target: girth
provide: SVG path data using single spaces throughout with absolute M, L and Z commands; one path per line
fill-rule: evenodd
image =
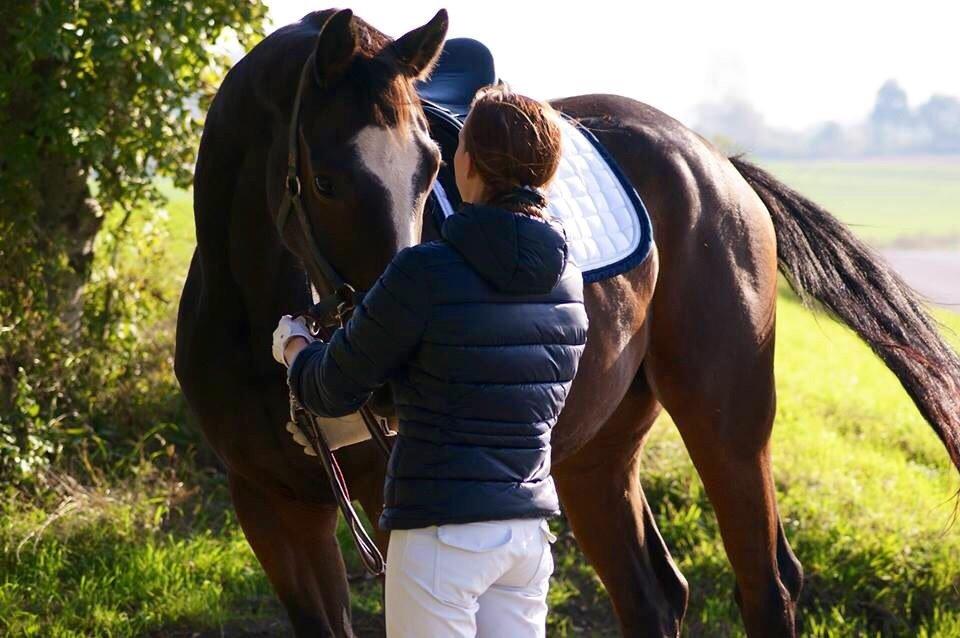
M 300 110 L 303 92 L 310 79 L 315 58 L 312 52 L 302 68 L 292 108 L 288 140 L 287 170 L 284 182 L 284 191 L 276 219 L 277 231 L 285 244 L 284 231 L 292 212 L 297 219 L 307 245 L 306 263 L 309 279 L 320 279 L 318 290 L 326 290 L 326 296 L 300 314 L 308 318 L 313 334 L 319 338 L 328 339 L 334 330 L 346 322 L 362 298 L 362 292 L 358 292 L 343 279 L 319 248 L 302 200 L 302 186 L 298 169 Z M 299 404 L 291 390 L 289 397 L 291 420 L 300 427 L 312 444 L 327 475 L 335 498 L 347 524 L 365 568 L 374 575 L 381 575 L 385 569 L 384 558 L 362 523 L 352 504 L 345 478 L 315 416 Z M 390 455 L 392 434 L 384 421 L 377 417 L 366 405 L 358 410 L 372 438 L 387 459 Z

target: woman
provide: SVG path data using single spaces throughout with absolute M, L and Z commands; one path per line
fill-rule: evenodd
M 550 470 L 550 436 L 575 375 L 588 332 L 580 271 L 570 262 L 563 228 L 547 218 L 542 191 L 556 173 L 561 147 L 556 115 L 548 106 L 499 86 L 481 90 L 462 129 L 455 159 L 456 182 L 465 205 L 442 225 L 442 239 L 400 251 L 344 328 L 337 331 L 329 343 L 311 342 L 302 325 L 284 316 L 275 334 L 274 356 L 289 366 L 289 385 L 300 403 L 317 414 L 336 417 L 356 411 L 381 384 L 390 383 L 399 418 L 398 434 L 388 465 L 381 528 L 391 530 L 386 569 L 386 621 L 388 638 L 458 636 L 544 636 L 547 609 L 546 596 L 553 565 L 547 519 L 560 513 Z

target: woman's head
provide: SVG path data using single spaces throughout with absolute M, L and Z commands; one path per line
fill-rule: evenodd
M 462 130 L 455 159 L 456 184 L 465 202 L 490 203 L 522 187 L 539 189 L 547 186 L 556 173 L 560 158 L 561 136 L 557 115 L 549 105 L 511 91 L 505 84 L 488 86 L 478 92 Z M 519 205 L 518 211 L 534 214 L 540 212 L 535 207 Z

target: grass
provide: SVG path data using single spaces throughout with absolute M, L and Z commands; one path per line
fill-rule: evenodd
M 196 244 L 193 211 L 193 202 L 192 193 L 174 188 L 168 182 L 162 186 L 162 190 L 168 201 L 166 207 L 168 213 L 167 230 L 170 236 L 169 244 L 172 264 L 182 265 L 183 269 L 181 277 L 186 277 L 186 266 L 189 262 Z
M 781 509 L 789 538 L 808 573 L 799 616 L 806 636 L 910 635 L 960 636 L 960 527 L 947 528 L 958 483 L 935 436 L 922 421 L 891 375 L 847 329 L 802 308 L 791 296 L 780 298 L 777 365 L 780 408 L 774 435 L 775 470 Z M 8 504 L 0 531 L 0 633 L 31 636 L 141 636 L 226 628 L 226 635 L 245 635 L 248 627 L 283 629 L 271 592 L 228 508 L 221 478 L 196 473 L 187 477 L 201 488 L 183 496 L 170 491 L 177 478 L 114 494 L 109 487 L 60 493 L 60 502 L 70 498 L 83 505 L 33 538 L 52 508 Z M 686 634 L 693 636 L 741 636 L 731 578 L 710 505 L 672 424 L 661 418 L 646 452 L 643 481 L 664 535 L 692 588 Z M 551 593 L 551 635 L 613 635 L 615 628 L 603 589 L 559 520 L 558 567 Z M 354 584 L 356 612 L 369 627 L 381 609 L 377 585 L 359 578 Z M 359 574 L 359 564 L 350 550 L 347 563 Z M 960 328 L 960 318 L 943 316 L 953 328 Z
M 942 245 L 949 239 L 951 247 L 960 244 L 960 158 L 930 159 L 851 161 L 762 161 L 764 166 L 797 190 L 822 205 L 854 228 L 863 237 L 878 245 L 898 244 L 907 246 Z
M 787 534 L 808 575 L 799 614 L 803 636 L 960 636 L 960 526 L 949 527 L 958 480 L 940 445 L 889 372 L 848 330 L 801 307 L 793 295 L 783 292 L 779 303 L 777 364 L 779 409 L 773 440 L 778 497 Z M 232 514 L 222 475 L 203 459 L 203 443 L 198 447 L 157 445 L 157 453 L 138 456 L 121 481 L 104 472 L 81 486 L 65 475 L 48 475 L 41 499 L 10 493 L 0 504 L 0 636 L 253 636 L 286 635 L 284 617 Z M 675 429 L 666 416 L 657 423 L 646 452 L 641 478 L 668 545 L 691 586 L 686 636 L 739 636 L 743 633 L 732 595 L 733 577 L 725 556 L 712 509 Z M 875 241 L 892 241 L 903 235 L 901 208 L 872 192 L 898 178 L 914 203 L 909 233 L 949 235 L 954 229 L 960 169 L 948 166 L 940 173 L 910 165 L 895 167 L 767 163 L 778 175 L 849 220 L 871 221 Z M 616 636 L 611 608 L 601 585 L 561 520 L 555 523 L 557 567 L 551 590 L 550 635 Z M 170 286 L 178 291 L 194 244 L 190 195 L 172 190 L 168 213 Z M 378 584 L 362 577 L 359 561 L 341 529 L 354 595 L 354 613 L 359 635 L 377 635 L 381 605 Z M 941 314 L 950 329 L 960 329 L 960 316 Z
M 919 635 L 960 636 L 960 529 L 947 530 L 958 480 L 936 438 L 923 423 L 893 377 L 847 329 L 803 309 L 795 300 L 781 297 L 779 309 L 777 363 L 779 410 L 773 439 L 775 472 L 780 506 L 787 533 L 807 572 L 807 585 L 802 598 L 800 617 L 805 636 Z M 643 477 L 665 536 L 693 587 L 689 627 L 690 635 L 740 635 L 735 607 L 729 597 L 730 577 L 718 542 L 715 521 L 674 430 L 662 422 L 647 453 Z M 945 317 L 954 329 L 960 325 L 957 317 Z

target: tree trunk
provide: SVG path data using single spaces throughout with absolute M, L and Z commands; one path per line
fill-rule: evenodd
M 49 232 L 49 239 L 58 242 L 70 265 L 70 271 L 56 294 L 62 295 L 57 305 L 63 305 L 68 326 L 75 327 L 80 317 L 80 295 L 89 276 L 94 252 L 94 242 L 105 218 L 99 204 L 92 196 L 88 181 L 88 172 L 78 161 L 55 156 L 48 156 L 41 159 L 35 200 L 40 234 Z

